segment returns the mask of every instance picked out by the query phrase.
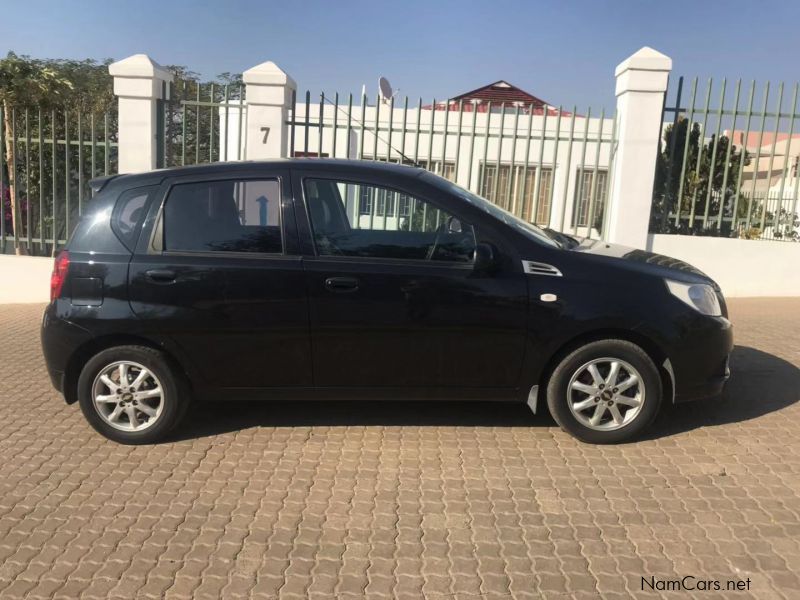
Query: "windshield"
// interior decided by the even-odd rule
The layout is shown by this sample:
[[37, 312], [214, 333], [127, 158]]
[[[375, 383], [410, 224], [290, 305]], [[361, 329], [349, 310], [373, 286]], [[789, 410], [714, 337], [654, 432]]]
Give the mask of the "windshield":
[[480, 209], [515, 229], [522, 234], [535, 241], [552, 247], [563, 248], [562, 244], [538, 227], [519, 218], [487, 200], [454, 183], [439, 176], [425, 172], [424, 177], [431, 182], [451, 193], [456, 195], [476, 208]]

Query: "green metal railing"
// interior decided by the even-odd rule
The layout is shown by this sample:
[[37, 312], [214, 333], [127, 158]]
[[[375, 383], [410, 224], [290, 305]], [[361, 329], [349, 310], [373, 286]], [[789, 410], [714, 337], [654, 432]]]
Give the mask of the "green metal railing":
[[68, 238], [91, 195], [88, 183], [93, 177], [115, 173], [117, 168], [116, 110], [100, 114], [87, 114], [76, 110], [12, 106], [6, 112], [0, 107], [0, 189], [2, 196], [3, 215], [0, 219], [0, 253], [18, 251], [31, 254], [48, 255]]
[[574, 233], [601, 234], [610, 187], [607, 183], [616, 144], [616, 118], [607, 118], [604, 111], [595, 119], [590, 108], [583, 116], [575, 107], [569, 112], [560, 107], [495, 103], [476, 106], [470, 103], [446, 101], [424, 105], [421, 98], [411, 107], [407, 97], [401, 101], [376, 99], [372, 105], [364, 93], [358, 101], [353, 95], [327, 97], [322, 93], [314, 103], [310, 92], [305, 92], [303, 103], [293, 94], [289, 119], [289, 147], [292, 156], [366, 159], [417, 165], [450, 179], [528, 221]]
[[201, 84], [194, 81], [181, 80], [172, 85], [172, 97], [163, 105], [164, 117], [164, 131], [161, 135], [165, 166], [179, 166], [217, 162], [221, 160], [243, 160], [245, 156], [245, 143], [246, 111], [244, 101], [244, 86], [240, 84], [223, 85], [212, 83]]
[[800, 136], [796, 132], [798, 83], [787, 89], [782, 82], [776, 88], [767, 81], [757, 93], [756, 82], [743, 86], [741, 80], [732, 85], [725, 79], [716, 84], [710, 78], [702, 86], [696, 77], [691, 82], [688, 101], [684, 94], [684, 78], [680, 76], [672, 106], [665, 106], [659, 159], [654, 190], [651, 231], [656, 232], [794, 241], [800, 240], [800, 220], [798, 216], [798, 164], [800, 160]]

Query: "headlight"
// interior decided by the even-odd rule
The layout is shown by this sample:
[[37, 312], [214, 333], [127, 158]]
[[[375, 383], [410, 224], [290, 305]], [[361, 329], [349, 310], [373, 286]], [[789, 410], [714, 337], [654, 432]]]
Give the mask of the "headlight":
[[664, 280], [670, 292], [675, 296], [704, 315], [713, 316], [721, 316], [721, 309], [718, 298], [714, 290], [710, 285], [704, 284], [689, 284], [672, 280]]

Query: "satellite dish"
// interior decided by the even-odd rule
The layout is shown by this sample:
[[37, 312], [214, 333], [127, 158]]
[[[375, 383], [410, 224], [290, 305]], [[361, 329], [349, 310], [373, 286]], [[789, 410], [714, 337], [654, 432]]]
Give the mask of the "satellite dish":
[[393, 90], [391, 85], [385, 77], [381, 76], [379, 79], [379, 93], [385, 103], [387, 101], [393, 97]]

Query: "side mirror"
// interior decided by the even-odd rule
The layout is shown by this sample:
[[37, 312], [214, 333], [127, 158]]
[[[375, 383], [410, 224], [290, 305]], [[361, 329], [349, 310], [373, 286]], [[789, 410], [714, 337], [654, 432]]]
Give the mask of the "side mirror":
[[490, 272], [497, 266], [497, 260], [495, 250], [491, 244], [485, 243], [478, 243], [474, 252], [474, 270], [477, 272]]

